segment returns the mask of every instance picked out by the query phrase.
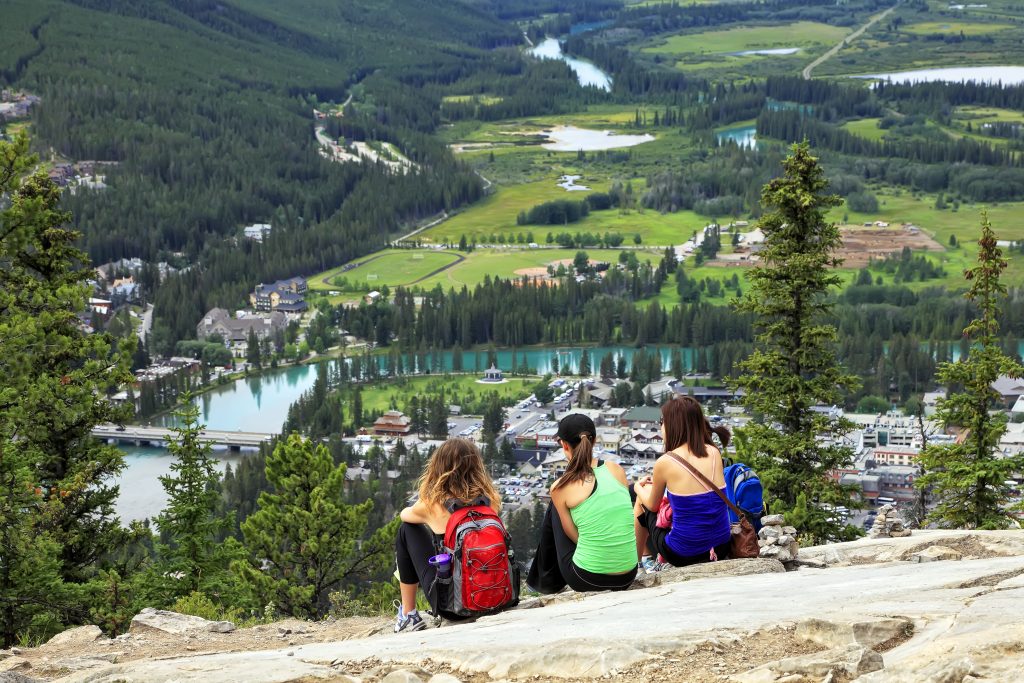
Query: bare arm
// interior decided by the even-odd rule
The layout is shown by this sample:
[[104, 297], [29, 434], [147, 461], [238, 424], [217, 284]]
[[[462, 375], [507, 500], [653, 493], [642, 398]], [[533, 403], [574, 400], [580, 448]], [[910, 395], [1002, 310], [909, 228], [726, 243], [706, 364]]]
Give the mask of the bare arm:
[[652, 481], [650, 485], [635, 487], [638, 499], [645, 508], [650, 511], [654, 511], [658, 510], [665, 493], [666, 485], [666, 481], [664, 475], [664, 465], [665, 461], [662, 457], [655, 464], [653, 471]]
[[400, 515], [400, 519], [404, 522], [412, 524], [420, 524], [429, 523], [429, 510], [426, 504], [421, 500], [417, 500], [414, 504], [401, 510]]
[[579, 533], [571, 517], [571, 515], [565, 500], [564, 490], [559, 489], [551, 493], [552, 502], [558, 515], [562, 527], [567, 537], [574, 543], [578, 543]]

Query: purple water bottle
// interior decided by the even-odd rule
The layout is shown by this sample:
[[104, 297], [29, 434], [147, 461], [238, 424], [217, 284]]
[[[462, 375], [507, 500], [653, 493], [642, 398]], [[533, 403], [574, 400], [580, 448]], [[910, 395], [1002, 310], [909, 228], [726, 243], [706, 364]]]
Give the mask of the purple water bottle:
[[430, 557], [428, 561], [429, 564], [435, 567], [438, 579], [447, 579], [451, 577], [451, 555], [447, 553], [443, 553]]

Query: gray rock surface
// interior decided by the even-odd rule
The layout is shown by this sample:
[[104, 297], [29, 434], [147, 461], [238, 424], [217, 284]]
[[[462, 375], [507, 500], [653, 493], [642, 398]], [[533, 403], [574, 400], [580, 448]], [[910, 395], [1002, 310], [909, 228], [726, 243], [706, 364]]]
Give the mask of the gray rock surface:
[[204, 632], [227, 633], [235, 631], [235, 624], [227, 621], [212, 621], [189, 615], [151, 608], [145, 608], [132, 619], [129, 630], [132, 634], [144, 633], [148, 631], [156, 631], [174, 634], [183, 634], [193, 632]]
[[108, 640], [100, 628], [94, 625], [88, 625], [75, 628], [69, 629], [58, 634], [49, 640], [43, 647], [51, 649], [61, 647], [84, 645], [103, 640]]
[[31, 663], [25, 658], [18, 656], [11, 656], [0, 661], [0, 672], [22, 672], [31, 669]]
[[0, 673], [0, 683], [37, 683], [38, 680], [17, 672], [8, 671]]
[[[287, 650], [253, 651], [120, 663], [67, 676], [64, 683], [236, 683], [278, 683], [315, 678], [336, 679], [347, 669], [345, 663], [378, 660], [393, 670], [417, 670], [426, 660], [446, 663], [465, 679], [600, 678], [661, 657], [729, 637], [741, 641], [749, 632], [793, 625], [813, 619], [844, 624], [819, 637], [831, 643], [852, 637], [854, 642], [830, 647], [828, 656], [789, 657], [779, 650], [775, 664], [824, 673], [808, 675], [807, 681], [846, 680], [851, 671], [859, 672], [858, 683], [916, 683], [964, 680], [968, 675], [984, 681], [1018, 681], [1024, 666], [1024, 619], [1024, 533], [1019, 532], [915, 532], [915, 537], [865, 540], [821, 548], [800, 549], [821, 558], [830, 568], [733, 576], [694, 576], [677, 569], [684, 578], [664, 581], [647, 589], [616, 593], [558, 595], [541, 608], [509, 611], [477, 620], [418, 632], [298, 646]], [[884, 668], [870, 672], [878, 662], [866, 644], [892, 633], [877, 622], [914, 622], [914, 634], [882, 654]], [[964, 553], [964, 561], [923, 563], [911, 568], [907, 558], [929, 545], [939, 544]], [[761, 667], [772, 682], [798, 672]], [[701, 571], [722, 571], [724, 563]]]
[[390, 673], [383, 678], [381, 683], [423, 683], [423, 680], [416, 674], [406, 670], [398, 670]]
[[883, 668], [883, 658], [879, 653], [856, 644], [846, 646], [795, 657], [784, 658], [755, 668], [732, 678], [736, 683], [751, 683], [782, 682], [792, 675], [799, 675], [798, 680], [809, 677], [820, 681], [821, 677], [840, 675], [847, 681]]
[[843, 647], [853, 644], [868, 648], [873, 648], [892, 639], [911, 635], [914, 630], [914, 623], [907, 619], [891, 618], [860, 621], [835, 621], [814, 618], [800, 621], [796, 626], [796, 636], [801, 639], [811, 641], [830, 648]]
[[955, 561], [963, 559], [961, 553], [948, 547], [940, 545], [934, 545], [912, 554], [910, 557], [910, 561], [921, 563], [922, 562], [942, 561], [951, 560]]

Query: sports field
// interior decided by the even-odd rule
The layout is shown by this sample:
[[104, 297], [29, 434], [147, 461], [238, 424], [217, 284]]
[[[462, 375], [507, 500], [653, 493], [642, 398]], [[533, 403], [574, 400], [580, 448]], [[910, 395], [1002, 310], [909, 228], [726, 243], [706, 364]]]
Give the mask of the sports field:
[[[396, 406], [403, 410], [411, 395], [435, 395], [443, 391], [448, 402], [456, 405], [471, 406], [487, 395], [496, 393], [503, 398], [520, 398], [529, 394], [538, 379], [507, 378], [507, 383], [497, 384], [480, 384], [475, 381], [481, 378], [482, 374], [461, 375], [445, 377], [427, 376], [418, 376], [397, 380], [391, 380], [366, 386], [362, 389], [361, 398], [364, 410], [372, 411], [377, 410], [384, 411]], [[464, 355], [465, 367], [473, 368], [475, 359], [474, 352], [467, 351]]]
[[[317, 275], [309, 281], [310, 289], [317, 291], [343, 290], [368, 292], [379, 288], [384, 285], [391, 287], [414, 284], [434, 272], [459, 261], [461, 257], [457, 252], [425, 250], [399, 250], [386, 250], [357, 260], [355, 268], [349, 264]], [[347, 287], [343, 287], [338, 278], [344, 278], [347, 282]]]
[[849, 29], [816, 22], [800, 21], [786, 25], [740, 27], [726, 30], [684, 34], [669, 37], [659, 44], [643, 48], [644, 52], [656, 54], [687, 54], [740, 52], [749, 50], [830, 45], [837, 43], [847, 35]]

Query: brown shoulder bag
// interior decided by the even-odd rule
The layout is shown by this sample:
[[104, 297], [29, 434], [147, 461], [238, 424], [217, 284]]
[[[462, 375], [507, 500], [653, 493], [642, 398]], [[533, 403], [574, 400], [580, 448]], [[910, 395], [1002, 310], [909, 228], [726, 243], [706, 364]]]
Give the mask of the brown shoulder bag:
[[756, 532], [744, 511], [732, 503], [724, 493], [701, 473], [683, 458], [672, 452], [665, 453], [672, 457], [688, 471], [710, 491], [714, 491], [737, 516], [739, 523], [732, 525], [732, 534], [730, 546], [730, 558], [750, 558], [759, 557], [760, 549]]

